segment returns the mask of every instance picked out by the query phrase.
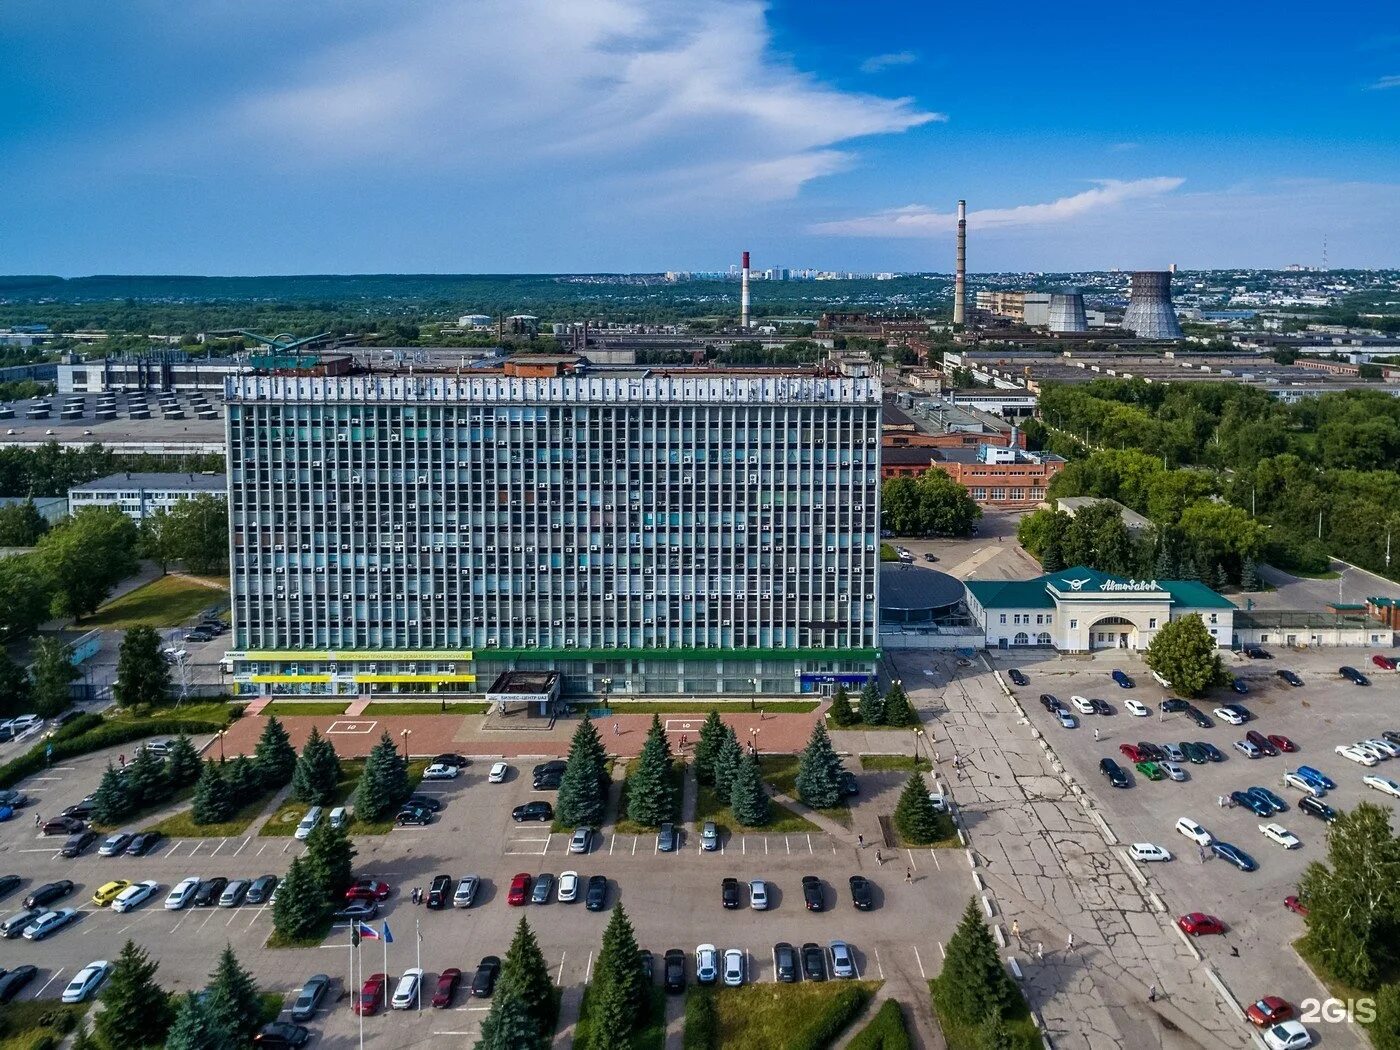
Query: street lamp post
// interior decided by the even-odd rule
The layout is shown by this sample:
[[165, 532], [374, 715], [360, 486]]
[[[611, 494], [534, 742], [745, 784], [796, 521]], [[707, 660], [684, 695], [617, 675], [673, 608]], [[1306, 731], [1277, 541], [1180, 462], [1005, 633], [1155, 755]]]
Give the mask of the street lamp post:
[[221, 764], [225, 762], [224, 740], [227, 730], [222, 728], [218, 733], [218, 736], [220, 748], [220, 760]]
[[755, 710], [756, 695], [759, 690], [760, 683], [757, 678], [750, 678], [748, 681], [752, 688], [753, 694], [750, 701], [751, 711]]
[[411, 734], [412, 730], [408, 729], [401, 730], [401, 736], [403, 739], [404, 754], [405, 762], [409, 762], [409, 737]]

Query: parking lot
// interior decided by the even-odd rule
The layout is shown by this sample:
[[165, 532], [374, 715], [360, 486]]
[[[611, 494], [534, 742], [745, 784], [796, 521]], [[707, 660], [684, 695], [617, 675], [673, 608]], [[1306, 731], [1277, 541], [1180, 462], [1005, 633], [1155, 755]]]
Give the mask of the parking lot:
[[[1226, 656], [1232, 671], [1249, 685], [1247, 696], [1217, 689], [1195, 703], [1216, 725], [1201, 730], [1182, 713], [1161, 714], [1160, 703], [1168, 695], [1131, 654], [1108, 654], [1092, 660], [998, 653], [998, 668], [1019, 667], [1030, 679], [1028, 686], [1013, 689], [1031, 720], [1078, 783], [1090, 793], [1120, 843], [1151, 842], [1172, 851], [1172, 861], [1137, 866], [1174, 916], [1191, 910], [1213, 914], [1226, 922], [1226, 936], [1199, 938], [1196, 945], [1244, 1003], [1272, 993], [1295, 1003], [1326, 993], [1288, 946], [1304, 932], [1303, 921], [1282, 906], [1309, 862], [1325, 858], [1325, 823], [1296, 810], [1300, 792], [1283, 784], [1283, 773], [1302, 764], [1314, 765], [1338, 784], [1323, 800], [1341, 810], [1366, 801], [1395, 808], [1395, 799], [1361, 783], [1368, 772], [1400, 780], [1400, 759], [1365, 768], [1334, 753], [1333, 748], [1400, 727], [1395, 708], [1400, 678], [1370, 665], [1368, 652], [1332, 650], [1303, 654], [1275, 651], [1273, 661]], [[1186, 765], [1187, 781], [1148, 781], [1119, 750], [1121, 743], [1206, 741], [1226, 755], [1224, 762]], [[1245, 850], [1259, 865], [1249, 874], [1206, 852], [1174, 830], [1177, 819], [1192, 817], [1215, 837]], [[1071, 695], [1102, 698], [1115, 710], [1111, 716], [1079, 716], [1079, 728], [1064, 729], [1037, 699], [1048, 691], [1068, 705]], [[1289, 808], [1284, 813], [1262, 818], [1244, 807], [1222, 808], [1218, 799], [1257, 784], [1282, 797]], [[1232, 746], [1250, 730], [1286, 736], [1300, 748], [1297, 753], [1249, 760]], [[1323, 1024], [1316, 1032], [1324, 1046], [1363, 1046], [1361, 1036], [1341, 1024]], [[1247, 725], [1233, 727], [1211, 714], [1217, 706], [1238, 701], [1255, 716]], [[1099, 771], [1099, 761], [1111, 756], [1129, 773], [1130, 789], [1112, 789]], [[1279, 822], [1301, 840], [1301, 848], [1284, 849], [1265, 838], [1258, 825]], [[1335, 673], [1342, 662], [1364, 667], [1373, 684], [1368, 689], [1355, 686]], [[1132, 717], [1122, 703], [1131, 696], [1149, 707], [1150, 717]], [[1305, 682], [1301, 688], [1290, 687], [1274, 674], [1282, 667], [1295, 671]], [[1133, 688], [1121, 689], [1109, 676], [1118, 667], [1136, 679]]]

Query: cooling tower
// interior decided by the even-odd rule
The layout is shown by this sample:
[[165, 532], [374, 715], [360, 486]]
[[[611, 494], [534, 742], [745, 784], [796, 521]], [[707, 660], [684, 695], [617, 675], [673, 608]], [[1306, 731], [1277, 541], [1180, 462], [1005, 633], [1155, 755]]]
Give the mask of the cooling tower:
[[1121, 326], [1140, 338], [1162, 340], [1179, 340], [1184, 338], [1171, 301], [1171, 273], [1166, 271], [1147, 271], [1132, 273], [1130, 301]]
[[1060, 333], [1081, 333], [1087, 331], [1087, 321], [1082, 293], [1076, 288], [1065, 288], [1053, 292], [1050, 299], [1048, 319], [1048, 327], [1051, 332]]

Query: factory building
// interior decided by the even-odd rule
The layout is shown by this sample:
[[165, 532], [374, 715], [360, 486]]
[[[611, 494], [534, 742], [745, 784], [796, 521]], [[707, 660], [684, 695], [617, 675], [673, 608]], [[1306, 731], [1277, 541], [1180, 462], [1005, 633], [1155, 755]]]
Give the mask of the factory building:
[[185, 500], [202, 495], [211, 495], [221, 499], [226, 497], [226, 479], [223, 474], [143, 473], [129, 472], [109, 476], [69, 488], [68, 498], [69, 512], [74, 513], [86, 507], [116, 506], [133, 520], [139, 523], [159, 510], [169, 510]]
[[528, 374], [378, 373], [344, 377], [236, 376], [227, 383], [234, 677], [242, 693], [353, 695], [380, 692], [478, 692], [505, 671], [558, 670], [564, 697], [604, 693], [790, 695], [864, 683], [878, 660], [878, 543], [881, 388], [878, 379], [791, 372], [570, 374], [540, 365]]

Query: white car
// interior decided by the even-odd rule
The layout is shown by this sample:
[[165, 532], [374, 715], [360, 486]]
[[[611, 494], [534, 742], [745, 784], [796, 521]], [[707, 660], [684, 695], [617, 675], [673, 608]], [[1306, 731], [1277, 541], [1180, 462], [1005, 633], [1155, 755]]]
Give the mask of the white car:
[[1365, 775], [1362, 782], [1370, 787], [1396, 797], [1400, 797], [1400, 783], [1388, 778], [1377, 775]]
[[424, 780], [444, 780], [455, 779], [460, 773], [460, 768], [454, 765], [435, 763], [427, 767], [422, 775]]
[[1313, 1041], [1306, 1028], [1298, 1021], [1288, 1020], [1264, 1029], [1263, 1036], [1269, 1050], [1301, 1050], [1312, 1045]]
[[752, 880], [749, 885], [751, 910], [767, 910], [768, 904], [768, 897], [766, 883], [762, 880]]
[[1310, 782], [1295, 772], [1285, 772], [1283, 779], [1286, 786], [1294, 788], [1314, 797], [1319, 797], [1324, 793], [1324, 789]]
[[1163, 862], [1172, 860], [1172, 854], [1163, 847], [1150, 843], [1143, 842], [1130, 845], [1129, 850], [1133, 859], [1142, 862]]
[[1213, 710], [1214, 716], [1222, 721], [1236, 726], [1245, 724], [1245, 719], [1235, 712], [1225, 707], [1220, 707]]
[[200, 879], [196, 877], [191, 877], [183, 880], [173, 887], [165, 899], [164, 907], [168, 910], [179, 910], [188, 905], [193, 898], [200, 883]]
[[849, 946], [846, 942], [838, 940], [832, 940], [829, 946], [831, 961], [832, 977], [854, 979], [857, 975], [854, 958]]
[[745, 976], [745, 956], [742, 950], [735, 948], [726, 949], [723, 956], [723, 982], [726, 986], [733, 987], [741, 986], [744, 982]]
[[24, 939], [34, 941], [41, 940], [78, 918], [80, 913], [77, 909], [69, 907], [53, 911], [48, 911], [41, 915], [32, 923], [24, 929], [22, 935]]
[[1209, 846], [1214, 840], [1209, 832], [1192, 819], [1183, 817], [1178, 820], [1175, 826], [1177, 831], [1198, 845]]
[[473, 905], [480, 882], [479, 876], [473, 875], [466, 875], [459, 880], [453, 899], [453, 906], [457, 908], [469, 908]]
[[1259, 831], [1268, 839], [1286, 849], [1300, 848], [1301, 842], [1297, 837], [1279, 824], [1273, 822], [1258, 825]]
[[81, 1003], [93, 994], [105, 979], [111, 970], [111, 964], [103, 959], [91, 963], [78, 972], [62, 992], [61, 1002], [66, 1004]]
[[1375, 749], [1380, 751], [1390, 758], [1400, 757], [1400, 747], [1390, 741], [1383, 738], [1369, 738], [1363, 742]]
[[571, 870], [563, 872], [560, 876], [557, 889], [557, 900], [564, 903], [573, 902], [577, 899], [579, 887], [579, 874], [575, 871]]
[[697, 947], [695, 954], [696, 967], [695, 972], [697, 982], [703, 984], [713, 984], [718, 978], [718, 951], [714, 944], [702, 944]]
[[42, 724], [44, 720], [36, 714], [25, 714], [14, 718], [10, 721], [9, 725], [15, 737]]
[[928, 796], [932, 809], [937, 813], [947, 813], [950, 811], [947, 796], [940, 792], [930, 792]]
[[498, 761], [491, 766], [487, 778], [489, 783], [497, 784], [505, 782], [510, 767], [506, 762]]
[[1352, 745], [1356, 750], [1374, 759], [1378, 762], [1386, 760], [1390, 757], [1387, 753], [1378, 748], [1371, 742], [1366, 740], [1361, 740]]
[[391, 1008], [401, 1010], [410, 1009], [417, 1005], [421, 983], [424, 971], [419, 968], [410, 968], [403, 975], [397, 985], [391, 1001]]
[[111, 908], [114, 912], [123, 913], [131, 910], [143, 903], [160, 890], [159, 882], [148, 880], [133, 885], [122, 891], [112, 903]]
[[1158, 762], [1158, 767], [1165, 773], [1170, 780], [1180, 782], [1188, 779], [1188, 775], [1184, 767], [1176, 762], [1170, 761]]
[[1333, 749], [1336, 753], [1354, 762], [1367, 766], [1374, 766], [1378, 764], [1377, 759], [1352, 745], [1338, 745]]
[[1095, 713], [1094, 705], [1085, 697], [1077, 695], [1072, 695], [1070, 699], [1072, 704], [1076, 711], [1083, 715], [1091, 715]]
[[1125, 707], [1133, 716], [1140, 717], [1148, 717], [1150, 714], [1150, 709], [1139, 701], [1132, 699], [1128, 699], [1123, 702]]

